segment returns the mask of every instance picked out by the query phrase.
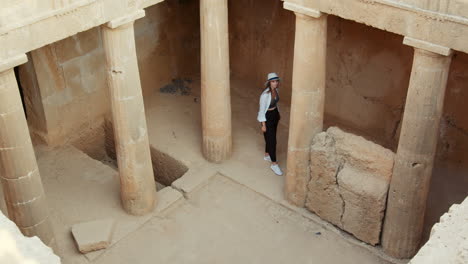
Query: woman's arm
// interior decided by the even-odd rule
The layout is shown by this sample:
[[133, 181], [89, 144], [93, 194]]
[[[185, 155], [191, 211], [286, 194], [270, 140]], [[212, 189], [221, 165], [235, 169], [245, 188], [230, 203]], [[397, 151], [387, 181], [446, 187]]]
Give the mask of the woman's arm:
[[267, 101], [267, 96], [266, 94], [262, 94], [260, 98], [259, 106], [259, 110], [257, 118], [258, 122], [261, 122], [263, 127], [263, 125], [266, 121], [265, 110], [267, 106], [266, 107]]

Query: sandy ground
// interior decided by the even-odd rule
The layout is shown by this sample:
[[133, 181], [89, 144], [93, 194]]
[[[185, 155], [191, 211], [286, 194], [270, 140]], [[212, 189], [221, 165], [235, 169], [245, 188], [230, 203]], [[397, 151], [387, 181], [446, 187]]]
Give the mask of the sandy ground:
[[[57, 242], [56, 252], [65, 264], [98, 263], [104, 264], [119, 263], [390, 263], [378, 249], [366, 245], [326, 223], [304, 209], [291, 206], [283, 198], [283, 178], [275, 175], [263, 159], [264, 143], [259, 124], [256, 120], [258, 96], [262, 90], [238, 81], [232, 81], [233, 151], [232, 158], [222, 164], [212, 164], [205, 161], [201, 153], [201, 129], [199, 83], [195, 80], [188, 84], [183, 95], [171, 92], [162, 93], [158, 90], [145, 98], [145, 102], [150, 142], [152, 146], [185, 164], [190, 170], [179, 180], [198, 184], [190, 193], [183, 193], [171, 187], [167, 187], [158, 192], [159, 200], [158, 206], [152, 214], [140, 217], [128, 216], [120, 206], [118, 174], [115, 169], [91, 158], [73, 147], [65, 147], [53, 150], [38, 149], [38, 161], [48, 199]], [[116, 219], [116, 227], [110, 248], [85, 255], [78, 252], [70, 232], [71, 226], [76, 223], [103, 218]], [[278, 161], [285, 171], [288, 124], [289, 117], [288, 109], [280, 105], [282, 118], [278, 136]], [[207, 171], [215, 172], [213, 177], [200, 177]]]
[[258, 263], [360, 263], [385, 263], [366, 253], [361, 249], [347, 243], [334, 233], [326, 232], [317, 224], [286, 208], [223, 176], [218, 175], [189, 199], [160, 217], [155, 217], [104, 254], [95, 262], [100, 264], [123, 263]]

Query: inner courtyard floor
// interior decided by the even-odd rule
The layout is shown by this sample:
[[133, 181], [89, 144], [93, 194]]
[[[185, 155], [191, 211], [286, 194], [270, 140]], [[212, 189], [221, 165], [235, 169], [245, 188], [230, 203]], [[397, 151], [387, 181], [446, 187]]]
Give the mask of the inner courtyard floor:
[[195, 192], [191, 198], [181, 201], [172, 209], [152, 218], [141, 227], [105, 253], [96, 263], [108, 264], [113, 263], [331, 263], [388, 263], [370, 254], [363, 249], [348, 243], [332, 232], [327, 232], [319, 225], [286, 208], [242, 185], [218, 174], [213, 177], [204, 187]]
[[[283, 198], [283, 178], [275, 175], [263, 159], [264, 141], [256, 118], [261, 87], [254, 90], [251, 84], [235, 80], [231, 82], [233, 138], [233, 157], [220, 165], [206, 162], [201, 153], [201, 130], [199, 82], [195, 79], [186, 83], [185, 89], [173, 90], [155, 89], [152, 94], [145, 95], [145, 104], [149, 137], [151, 147], [170, 156], [188, 168], [187, 172], [169, 186], [159, 186], [158, 205], [153, 213], [139, 217], [127, 215], [120, 205], [118, 173], [115, 168], [92, 158], [70, 145], [51, 150], [40, 146], [36, 150], [39, 167], [50, 207], [53, 226], [57, 241], [56, 252], [65, 264], [98, 263], [107, 264], [116, 263], [397, 263], [379, 250], [362, 243], [303, 209], [289, 205]], [[115, 219], [115, 226], [111, 246], [107, 249], [82, 255], [77, 249], [70, 231], [72, 225], [82, 222], [107, 218]], [[289, 109], [280, 105], [281, 120], [278, 130], [278, 151], [279, 163], [286, 172], [286, 154], [289, 114]]]

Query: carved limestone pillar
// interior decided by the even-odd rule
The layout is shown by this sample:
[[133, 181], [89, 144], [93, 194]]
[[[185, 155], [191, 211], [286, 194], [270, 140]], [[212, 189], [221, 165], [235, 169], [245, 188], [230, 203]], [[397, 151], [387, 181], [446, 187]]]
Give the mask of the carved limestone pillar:
[[201, 38], [201, 96], [203, 148], [203, 154], [208, 161], [219, 163], [229, 158], [232, 151], [231, 105], [230, 92], [229, 55], [228, 24], [228, 13], [227, 0], [200, 0]]
[[445, 92], [451, 59], [452, 51], [448, 48], [406, 37], [403, 43], [415, 47], [413, 65], [403, 118], [401, 132], [390, 187], [383, 231], [382, 243], [385, 253], [397, 258], [410, 258], [416, 253], [420, 245], [427, 199], [439, 132], [439, 126], [443, 108]]
[[14, 221], [25, 236], [37, 236], [47, 245], [54, 246], [54, 237], [51, 226], [46, 198], [37, 164], [35, 154], [31, 140], [19, 90], [13, 68], [18, 65], [25, 63], [28, 58], [23, 54], [19, 56], [6, 61], [0, 61], [0, 177], [2, 185], [9, 218]]
[[156, 200], [156, 189], [152, 166], [142, 93], [136, 53], [134, 30], [133, 25], [135, 20], [144, 16], [144, 11], [140, 10], [127, 16], [108, 22], [102, 29], [102, 34], [107, 63], [108, 84], [110, 91], [112, 115], [121, 188], [121, 198], [124, 209], [132, 215], [141, 215], [151, 212], [154, 208]]
[[305, 202], [307, 191], [307, 185], [310, 179], [310, 173], [309, 169], [310, 161], [310, 146], [315, 135], [322, 131], [323, 127], [325, 93], [326, 71], [327, 18], [327, 15], [311, 9], [299, 8], [295, 5], [285, 3], [285, 8], [295, 11], [296, 17], [296, 24], [293, 71], [291, 108], [289, 132], [286, 181], [285, 186], [285, 193], [288, 201], [298, 206], [303, 207]]

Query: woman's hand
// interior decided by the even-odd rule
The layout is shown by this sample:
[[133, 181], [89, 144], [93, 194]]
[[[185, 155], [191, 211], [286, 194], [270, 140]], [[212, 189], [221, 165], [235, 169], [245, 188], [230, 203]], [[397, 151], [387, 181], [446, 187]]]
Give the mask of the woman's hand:
[[261, 129], [263, 133], [266, 133], [266, 129], [267, 131], [266, 126], [263, 122]]

